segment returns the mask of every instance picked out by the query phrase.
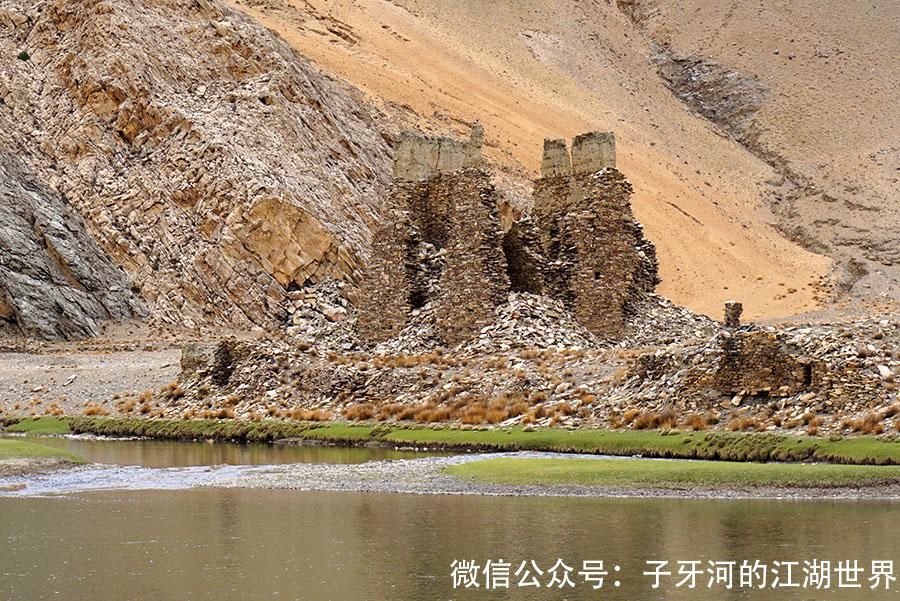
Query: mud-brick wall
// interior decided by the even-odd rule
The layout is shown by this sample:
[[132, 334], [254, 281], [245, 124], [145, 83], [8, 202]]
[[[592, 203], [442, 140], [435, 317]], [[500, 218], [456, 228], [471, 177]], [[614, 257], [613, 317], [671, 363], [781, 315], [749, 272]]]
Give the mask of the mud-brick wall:
[[545, 259], [544, 282], [549, 294], [562, 300], [584, 326], [600, 337], [614, 338], [622, 334], [629, 312], [629, 302], [644, 292], [652, 292], [658, 280], [655, 252], [653, 244], [644, 239], [641, 227], [634, 219], [630, 204], [631, 186], [624, 176], [612, 167], [595, 173], [540, 178], [535, 184], [534, 201], [534, 217], [539, 229]]

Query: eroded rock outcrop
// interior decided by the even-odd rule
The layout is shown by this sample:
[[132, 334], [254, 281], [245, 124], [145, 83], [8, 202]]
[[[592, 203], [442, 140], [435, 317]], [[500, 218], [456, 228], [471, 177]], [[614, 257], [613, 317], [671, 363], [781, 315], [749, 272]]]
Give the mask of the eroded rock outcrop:
[[[78, 338], [97, 334], [100, 322], [109, 319], [118, 320], [146, 316], [146, 309], [140, 299], [133, 294], [127, 277], [100, 249], [87, 233], [83, 222], [56, 193], [37, 183], [14, 156], [0, 151], [0, 332], [47, 338]], [[8, 125], [0, 117], [0, 126]]]
[[43, 1], [3, 0], [0, 4], [0, 53], [9, 59], [0, 62], [0, 115], [7, 126], [0, 133], [0, 146], [20, 148], [24, 164], [41, 185], [58, 192], [60, 198], [82, 216], [102, 251], [126, 270], [157, 320], [186, 327], [214, 324], [244, 328], [277, 324], [283, 317], [286, 291], [330, 277], [350, 277], [365, 251], [390, 166], [389, 147], [375, 125], [376, 117], [356, 91], [323, 75], [269, 31], [215, 0], [199, 3], [194, 0], [47, 0]]

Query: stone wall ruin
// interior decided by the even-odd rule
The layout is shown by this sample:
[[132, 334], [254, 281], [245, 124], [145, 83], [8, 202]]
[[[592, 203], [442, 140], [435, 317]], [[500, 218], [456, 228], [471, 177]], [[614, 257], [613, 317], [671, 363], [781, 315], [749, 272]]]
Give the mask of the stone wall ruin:
[[816, 367], [815, 362], [803, 356], [801, 352], [780, 338], [777, 333], [754, 329], [750, 326], [742, 327], [739, 320], [743, 309], [741, 302], [727, 301], [725, 305], [725, 327], [718, 335], [720, 353], [717, 369], [713, 372], [711, 381], [703, 382], [703, 387], [716, 390], [721, 393], [772, 396], [787, 396], [804, 392], [813, 387], [823, 370]]
[[381, 224], [374, 233], [372, 255], [362, 282], [363, 291], [357, 328], [362, 339], [378, 343], [399, 334], [414, 311], [430, 310], [434, 317], [434, 334], [443, 344], [452, 345], [471, 337], [493, 320], [495, 307], [505, 301], [510, 287], [502, 246], [504, 234], [499, 217], [499, 196], [487, 172], [481, 169], [481, 129], [476, 125], [467, 144], [452, 139], [418, 136], [407, 132], [400, 136], [394, 163], [395, 181], [390, 191]]
[[600, 338], [613, 339], [621, 335], [627, 320], [630, 302], [640, 295], [652, 291], [658, 282], [655, 249], [645, 238], [630, 209], [631, 185], [615, 167], [615, 141], [612, 133], [594, 132], [575, 137], [570, 154], [563, 140], [545, 140], [540, 179], [535, 182], [533, 214], [517, 220], [504, 232], [498, 212], [502, 199], [492, 184], [481, 157], [483, 130], [476, 124], [468, 142], [403, 133], [397, 141], [394, 164], [394, 182], [373, 240], [371, 257], [363, 278], [358, 331], [362, 339], [373, 344], [397, 336], [413, 316], [426, 310], [434, 314], [434, 336], [448, 346], [470, 338], [493, 320], [495, 308], [506, 300], [510, 291], [546, 294], [562, 301], [580, 323]]
[[642, 227], [634, 218], [630, 207], [631, 185], [615, 167], [615, 141], [612, 133], [595, 132], [577, 136], [573, 141], [570, 157], [564, 140], [545, 140], [540, 179], [535, 182], [533, 218], [539, 232], [544, 261], [544, 282], [547, 294], [562, 300], [582, 325], [601, 338], [615, 338], [622, 333], [629, 314], [629, 303], [642, 293], [652, 292], [658, 282], [655, 247], [643, 237]]

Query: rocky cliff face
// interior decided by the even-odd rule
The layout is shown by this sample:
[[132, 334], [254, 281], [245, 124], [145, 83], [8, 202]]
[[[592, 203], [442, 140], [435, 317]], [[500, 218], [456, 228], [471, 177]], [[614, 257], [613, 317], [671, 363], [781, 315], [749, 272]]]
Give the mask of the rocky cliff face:
[[[90, 257], [106, 255], [125, 270], [156, 321], [188, 327], [210, 324], [240, 327], [278, 323], [287, 290], [328, 277], [351, 277], [366, 245], [390, 166], [389, 148], [375, 124], [377, 118], [355, 90], [322, 75], [272, 33], [214, 0], [70, 0], [48, 1], [0, 0], [0, 150], [17, 153], [38, 190], [30, 196], [40, 215], [49, 206], [80, 245], [96, 239], [97, 252], [66, 256], [75, 279], [91, 290], [76, 274], [94, 272]], [[89, 321], [135, 312], [136, 305], [111, 305], [98, 296], [96, 303], [78, 302], [85, 319], [75, 319], [71, 302], [59, 305], [40, 335], [90, 334]], [[11, 237], [0, 238], [6, 256], [14, 255], [20, 244], [40, 244], [40, 234], [18, 226]], [[12, 195], [21, 197], [19, 171], [3, 171]], [[23, 287], [12, 286], [3, 307], [15, 306]], [[44, 268], [36, 285], [54, 281]]]
[[[91, 336], [97, 333], [98, 322], [104, 319], [123, 319], [146, 316], [145, 306], [132, 292], [125, 274], [110, 261], [87, 234], [83, 222], [58, 195], [35, 181], [14, 156], [2, 152], [0, 156], [0, 331], [46, 338]], [[0, 118], [0, 124], [5, 130], [9, 124]]]

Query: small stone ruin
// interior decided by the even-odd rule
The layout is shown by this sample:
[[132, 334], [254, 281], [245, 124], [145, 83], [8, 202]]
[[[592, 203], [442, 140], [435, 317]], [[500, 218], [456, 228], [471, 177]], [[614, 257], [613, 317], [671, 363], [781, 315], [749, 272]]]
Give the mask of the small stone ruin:
[[717, 370], [713, 373], [711, 381], [703, 382], [703, 387], [717, 390], [723, 393], [761, 396], [787, 396], [807, 391], [817, 384], [823, 370], [811, 359], [785, 341], [774, 331], [759, 330], [751, 326], [741, 326], [740, 319], [743, 309], [742, 303], [727, 300], [724, 312], [724, 328], [718, 336], [720, 355]]
[[564, 140], [545, 140], [540, 179], [535, 182], [533, 214], [518, 219], [505, 232], [498, 211], [503, 197], [493, 185], [481, 155], [483, 131], [477, 124], [468, 141], [403, 132], [395, 146], [394, 181], [373, 239], [372, 254], [362, 279], [357, 331], [363, 340], [373, 344], [395, 337], [414, 315], [426, 310], [434, 314], [434, 335], [448, 346], [471, 338], [494, 319], [496, 307], [506, 301], [510, 291], [544, 294], [560, 300], [582, 325], [601, 339], [615, 339], [622, 334], [633, 300], [653, 290], [658, 281], [655, 249], [633, 217], [630, 205], [631, 185], [615, 167], [615, 141], [612, 133], [594, 132], [575, 137], [570, 155]]

